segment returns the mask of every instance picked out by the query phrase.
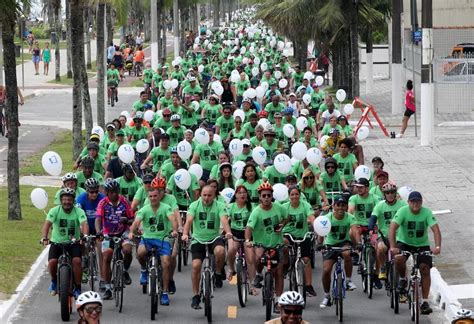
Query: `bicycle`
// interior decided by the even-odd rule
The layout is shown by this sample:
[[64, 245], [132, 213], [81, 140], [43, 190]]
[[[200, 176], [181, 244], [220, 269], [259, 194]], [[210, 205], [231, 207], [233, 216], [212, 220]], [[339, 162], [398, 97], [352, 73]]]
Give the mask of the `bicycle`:
[[387, 273], [387, 280], [385, 283], [385, 287], [387, 294], [390, 298], [390, 306], [394, 311], [395, 315], [399, 313], [399, 293], [398, 288], [399, 276], [397, 271], [395, 271], [394, 263], [394, 259], [391, 253], [389, 251], [387, 260], [385, 264]]
[[114, 242], [114, 245], [112, 257], [112, 278], [111, 280], [115, 303], [116, 308], [118, 308], [120, 313], [122, 312], [123, 304], [123, 290], [125, 286], [123, 281], [124, 267], [123, 257], [122, 250], [123, 236], [111, 236], [105, 235], [103, 240], [110, 240]]
[[371, 299], [373, 295], [374, 281], [375, 275], [375, 249], [372, 243], [368, 232], [363, 234], [362, 239], [362, 243], [363, 241], [361, 256], [362, 254], [362, 261], [359, 266], [359, 271], [361, 275], [363, 290], [367, 294], [369, 299]]
[[110, 102], [111, 107], [114, 107], [116, 101], [118, 101], [117, 98], [118, 98], [117, 93], [117, 89], [115, 85], [111, 85], [110, 87], [109, 85], [110, 96], [109, 100], [110, 98], [109, 104]]
[[140, 77], [141, 76], [142, 68], [143, 63], [141, 62], [135, 62], [134, 65], [134, 73], [136, 77]]
[[[181, 239], [182, 233], [180, 232], [178, 237], [177, 250], [178, 248], [177, 255], [177, 264], [178, 272], [182, 272], [182, 265], [187, 266], [188, 262], [189, 250], [189, 244]], [[186, 221], [187, 210], [186, 212], [186, 210], [180, 210], [179, 212], [183, 225]]]
[[313, 232], [307, 232], [301, 240], [297, 240], [293, 238], [291, 234], [285, 234], [285, 236], [289, 238], [293, 244], [290, 244], [289, 249], [289, 268], [288, 273], [290, 274], [289, 278], [289, 282], [290, 290], [296, 291], [302, 295], [306, 304], [305, 274], [305, 264], [302, 258], [301, 253], [301, 244], [309, 237], [313, 240]]
[[274, 248], [265, 248], [265, 252], [260, 261], [264, 266], [265, 273], [264, 274], [264, 282], [262, 290], [262, 297], [263, 305], [266, 309], [266, 321], [270, 320], [272, 312], [272, 308], [274, 305], [274, 292], [275, 294], [274, 285], [274, 278], [272, 270], [278, 266], [278, 261], [276, 257], [278, 253], [278, 247]]
[[95, 242], [96, 236], [89, 236], [89, 240], [87, 242], [86, 246], [87, 256], [83, 257], [84, 263], [83, 272], [87, 273], [88, 278], [87, 282], [89, 284], [91, 291], [95, 291], [95, 282], [98, 277], [98, 266], [96, 249]]
[[248, 281], [249, 276], [248, 275], [247, 262], [246, 264], [245, 254], [244, 239], [238, 239], [233, 236], [233, 240], [239, 243], [239, 248], [236, 255], [235, 266], [237, 278], [237, 287], [239, 302], [241, 306], [245, 308], [248, 297], [250, 285]]

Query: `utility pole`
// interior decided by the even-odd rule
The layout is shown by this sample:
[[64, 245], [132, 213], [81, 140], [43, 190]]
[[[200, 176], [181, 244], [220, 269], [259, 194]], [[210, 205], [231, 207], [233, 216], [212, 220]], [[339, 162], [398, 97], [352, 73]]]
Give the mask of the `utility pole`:
[[158, 65], [158, 38], [159, 32], [158, 27], [158, 23], [157, 14], [158, 16], [157, 7], [157, 0], [151, 0], [151, 9], [150, 7], [151, 13], [151, 65], [154, 72], [157, 69]]
[[[412, 45], [411, 44], [412, 62], [412, 72], [413, 90], [413, 94], [416, 100], [417, 99], [416, 92], [417, 94], [416, 85], [415, 62], [415, 44], [418, 45], [418, 42], [421, 41], [420, 31], [418, 27], [417, 2], [416, 0], [411, 0], [410, 5], [412, 31], [411, 34], [412, 35], [411, 39]], [[415, 137], [419, 136], [418, 135], [417, 120], [417, 116], [416, 111], [414, 115], [415, 133]], [[416, 106], [416, 101], [415, 102], [415, 108]]]
[[421, 145], [429, 145], [433, 144], [434, 136], [434, 115], [433, 94], [432, 71], [432, 61], [433, 51], [432, 44], [433, 40], [432, 5], [432, 0], [422, 0], [422, 51], [421, 74], [421, 94], [420, 98], [421, 108]]
[[174, 55], [175, 59], [179, 54], [180, 41], [179, 40], [179, 11], [178, 0], [173, 0], [173, 23], [174, 47]]
[[391, 48], [392, 50], [391, 56], [392, 62], [391, 66], [392, 86], [392, 115], [398, 115], [402, 113], [402, 108], [403, 92], [401, 91], [402, 81], [402, 71], [401, 44], [402, 46], [401, 37], [401, 22], [402, 4], [402, 0], [392, 0], [392, 38], [392, 44]]

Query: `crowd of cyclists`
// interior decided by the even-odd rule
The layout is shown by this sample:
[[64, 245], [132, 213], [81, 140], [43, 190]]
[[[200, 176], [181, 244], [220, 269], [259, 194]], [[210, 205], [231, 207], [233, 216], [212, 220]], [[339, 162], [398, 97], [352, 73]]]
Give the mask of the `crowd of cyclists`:
[[[135, 257], [142, 268], [138, 283], [145, 285], [148, 279], [146, 264], [147, 253], [154, 245], [161, 257], [164, 284], [160, 304], [169, 306], [176, 291], [175, 277], [177, 237], [190, 242], [192, 291], [179, 293], [192, 295], [192, 308], [200, 309], [199, 280], [206, 247], [199, 242], [214, 241], [211, 250], [215, 257], [215, 287], [220, 288], [237, 274], [234, 263], [240, 244], [244, 245], [251, 286], [250, 295], [258, 295], [263, 281], [261, 258], [267, 249], [276, 249], [279, 263], [274, 270], [276, 304], [273, 312], [281, 314], [283, 324], [288, 316], [301, 318], [303, 302], [299, 293], [284, 293], [288, 262], [289, 236], [302, 240], [320, 215], [324, 215], [331, 221], [331, 230], [327, 236], [309, 237], [300, 245], [305, 267], [305, 292], [308, 297], [317, 296], [312, 281], [312, 260], [323, 263], [321, 309], [331, 306], [330, 286], [332, 269], [339, 254], [327, 247], [352, 247], [354, 251], [362, 251], [362, 234], [368, 233], [373, 236], [377, 259], [374, 286], [378, 290], [387, 278], [384, 266], [388, 253], [396, 256], [396, 267], [401, 279], [399, 283], [400, 302], [406, 301], [407, 277], [404, 257], [399, 251], [430, 251], [434, 254], [441, 253], [441, 234], [433, 213], [423, 205], [422, 195], [414, 190], [403, 200], [381, 157], [372, 157], [370, 172], [367, 177], [356, 177], [356, 168], [365, 164], [364, 152], [339, 102], [316, 81], [318, 75], [299, 66], [293, 66], [285, 53], [285, 41], [245, 12], [243, 21], [233, 21], [230, 26], [212, 30], [202, 27], [192, 47], [171, 62], [162, 61], [155, 71], [148, 64], [141, 75], [145, 87], [129, 111], [124, 111], [106, 125], [105, 134], [92, 133], [72, 171], [64, 175], [62, 188], [57, 192], [54, 208], [49, 211], [42, 233], [44, 244], [52, 243], [49, 253], [50, 294], [57, 293], [56, 267], [60, 251], [54, 243], [70, 242], [71, 236], [97, 236], [102, 299], [113, 299], [111, 283], [111, 261], [114, 241], [103, 238], [118, 236], [123, 238], [124, 283], [131, 286], [133, 280], [128, 272]], [[127, 63], [133, 55], [136, 63], [144, 62], [141, 46], [135, 50], [126, 43], [109, 47], [108, 83], [118, 86]], [[431, 256], [424, 255], [419, 258], [423, 292], [421, 314], [430, 314], [432, 310], [428, 302]], [[83, 248], [78, 244], [70, 246], [75, 282], [74, 295], [77, 299], [81, 293]], [[354, 266], [359, 264], [359, 254], [348, 251], [342, 252], [348, 292], [357, 288], [351, 278]], [[124, 163], [120, 157], [120, 147], [127, 144], [136, 149], [132, 163]], [[303, 150], [315, 148], [321, 153], [321, 162], [300, 155], [298, 143], [303, 143]], [[282, 153], [291, 159], [291, 168], [282, 174], [278, 158]], [[182, 169], [189, 170], [190, 183], [185, 190], [179, 183]], [[141, 140], [148, 141], [148, 149], [142, 153], [137, 152]], [[428, 232], [431, 228], [434, 234], [434, 247], [430, 248]], [[182, 153], [185, 142], [189, 143], [190, 155]], [[96, 292], [91, 298], [103, 306]], [[257, 153], [267, 157], [262, 162]], [[232, 198], [224, 197], [230, 190]], [[243, 147], [236, 151], [235, 143]], [[316, 255], [322, 250], [322, 260]], [[281, 184], [285, 188], [282, 199]]]

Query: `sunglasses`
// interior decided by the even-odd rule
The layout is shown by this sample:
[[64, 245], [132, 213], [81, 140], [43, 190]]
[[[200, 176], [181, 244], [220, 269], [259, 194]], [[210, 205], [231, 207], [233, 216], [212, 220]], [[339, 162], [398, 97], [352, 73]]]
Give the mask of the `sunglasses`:
[[98, 194], [99, 191], [88, 191], [88, 193], [93, 194]]
[[151, 181], [145, 181], [142, 183], [147, 184], [151, 184]]
[[325, 169], [335, 169], [335, 166], [329, 165], [325, 167], [327, 168]]
[[172, 115], [163, 115], [163, 117], [170, 117]]
[[263, 194], [262, 193], [261, 198], [272, 198], [272, 194]]
[[308, 177], [303, 177], [304, 180], [313, 180], [314, 178], [314, 176], [306, 176]]
[[240, 121], [235, 121], [236, 124], [242, 124], [242, 122]]
[[398, 192], [395, 190], [391, 190], [387, 191], [384, 191], [384, 194], [395, 194]]
[[285, 314], [288, 315], [302, 315], [303, 310], [301, 309], [291, 309], [293, 310], [288, 309], [284, 309]]
[[84, 310], [85, 310], [86, 313], [91, 314], [94, 312], [99, 313], [103, 312], [102, 311], [102, 306], [85, 306]]

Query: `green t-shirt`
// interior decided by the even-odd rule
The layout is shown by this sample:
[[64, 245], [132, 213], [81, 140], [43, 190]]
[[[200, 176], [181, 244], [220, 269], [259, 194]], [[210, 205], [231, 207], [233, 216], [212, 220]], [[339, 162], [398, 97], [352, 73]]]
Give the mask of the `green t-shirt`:
[[277, 183], [285, 183], [286, 178], [290, 173], [291, 175], [291, 171], [286, 175], [281, 173], [277, 171], [274, 165], [271, 165], [265, 169], [263, 177], [269, 181], [271, 185], [273, 185]]
[[229, 136], [229, 131], [233, 129], [234, 125], [234, 119], [232, 116], [228, 118], [223, 117], [225, 116], [221, 116], [217, 118], [216, 122], [216, 126], [220, 126], [219, 133], [220, 137], [224, 142]]
[[368, 226], [368, 222], [372, 214], [374, 208], [381, 199], [377, 196], [369, 193], [367, 197], [364, 198], [357, 194], [350, 197], [349, 202], [349, 206], [355, 206], [354, 216], [356, 220], [357, 225]]
[[172, 147], [174, 147], [178, 145], [178, 143], [184, 139], [184, 133], [186, 129], [184, 126], [180, 126], [177, 128], [173, 127], [169, 127], [166, 131], [166, 132], [170, 137], [170, 144], [168, 144]]
[[381, 189], [380, 190], [380, 186], [374, 184], [372, 188], [369, 191], [369, 193], [373, 193], [372, 194], [376, 195], [382, 199], [383, 197], [384, 199], [384, 195]]
[[142, 208], [145, 204], [145, 202], [148, 197], [148, 193], [145, 187], [143, 186], [136, 191], [136, 192], [133, 198], [133, 200], [135, 200], [139, 202], [138, 207], [139, 205], [138, 209]]
[[144, 83], [151, 84], [152, 82], [153, 75], [154, 73], [152, 69], [150, 68], [143, 70], [143, 79]]
[[117, 141], [112, 142], [109, 146], [107, 152], [110, 153], [111, 153], [111, 157], [116, 157], [117, 155], [118, 150], [120, 146], [124, 144], [128, 144], [128, 143], [125, 139], [122, 144], [119, 145]]
[[144, 112], [147, 108], [150, 109], [154, 106], [153, 102], [149, 100], [148, 100], [144, 103], [140, 100], [139, 100], [135, 102], [132, 107], [132, 111], [140, 111]]
[[247, 223], [251, 213], [251, 209], [250, 212], [245, 205], [242, 209], [238, 207], [237, 203], [232, 203], [228, 206], [227, 211], [228, 209], [228, 215], [231, 222], [231, 228], [235, 230], [241, 231], [245, 230]]
[[200, 158], [200, 162], [199, 162], [204, 170], [211, 171], [214, 164], [216, 164], [218, 155], [219, 152], [223, 151], [223, 145], [213, 140], [213, 142], [209, 144], [198, 144], [195, 149], [194, 153], [198, 154]]
[[193, 106], [191, 105], [187, 106], [189, 110], [189, 111], [183, 107], [182, 114], [182, 119], [181, 124], [183, 125], [190, 126], [190, 127], [196, 124], [197, 124], [197, 114], [195, 111]]
[[273, 102], [271, 102], [267, 104], [264, 109], [268, 114], [268, 120], [272, 123], [274, 123], [274, 115], [276, 112], [280, 112], [280, 113], [285, 109], [285, 105], [281, 102], [279, 102], [277, 106], [274, 106]]
[[283, 208], [285, 208], [288, 212], [289, 221], [283, 229], [283, 234], [291, 234], [294, 239], [302, 239], [309, 230], [308, 223], [308, 217], [314, 214], [313, 210], [310, 204], [301, 200], [297, 208], [292, 207], [290, 202], [283, 204]]
[[87, 223], [87, 218], [84, 211], [80, 208], [76, 207], [73, 207], [70, 213], [66, 213], [61, 206], [57, 206], [49, 210], [47, 215], [46, 220], [52, 223], [51, 241], [55, 243], [66, 243], [70, 242], [70, 235], [73, 235], [76, 239], [80, 239], [80, 224]]
[[143, 238], [148, 239], [154, 239], [165, 240], [172, 231], [172, 224], [169, 218], [174, 217], [170, 206], [162, 202], [161, 201], [158, 208], [155, 212], [150, 204], [147, 205], [137, 211], [136, 218], [142, 220], [143, 234]]
[[274, 153], [278, 150], [279, 146], [279, 142], [277, 140], [273, 140], [272, 144], [268, 144], [266, 139], [261, 142], [261, 146], [265, 149], [267, 155], [267, 159], [271, 159]]
[[200, 189], [198, 181], [195, 175], [191, 173], [191, 183], [190, 187], [186, 191], [179, 188], [175, 183], [174, 177], [174, 173], [168, 178], [167, 188], [171, 191], [172, 195], [176, 198], [177, 204], [181, 206], [188, 206], [192, 203], [194, 194], [192, 193], [196, 190]]
[[347, 241], [351, 242], [350, 233], [351, 226], [357, 223], [354, 216], [346, 212], [342, 220], [336, 219], [332, 212], [331, 212], [326, 215], [331, 223], [331, 229], [329, 234], [325, 237], [324, 244], [329, 245], [335, 245]]
[[161, 146], [153, 148], [150, 152], [151, 157], [152, 155], [153, 162], [153, 166], [152, 171], [156, 173], [157, 172], [158, 172], [163, 164], [166, 160], [170, 159], [170, 148], [164, 149]]
[[201, 94], [202, 92], [202, 88], [198, 85], [196, 83], [195, 87], [191, 87], [191, 85], [188, 85], [182, 89], [184, 90], [182, 91], [184, 95], [187, 94], [193, 95], [197, 94]]
[[[77, 186], [81, 188], [85, 189], [85, 183], [87, 179], [84, 174], [83, 171], [78, 171], [80, 172], [76, 172], [77, 179], [78, 181]], [[96, 179], [99, 183], [101, 186], [103, 183], [103, 179], [102, 175], [94, 171], [91, 177]]]
[[277, 233], [275, 230], [284, 220], [288, 218], [288, 210], [279, 204], [272, 204], [272, 208], [269, 210], [265, 210], [258, 206], [252, 211], [247, 224], [248, 227], [252, 228], [253, 232], [253, 240], [255, 244], [261, 245], [266, 248], [272, 248], [278, 246], [283, 245], [283, 238], [281, 232]]
[[377, 223], [379, 231], [388, 239], [388, 233], [391, 222], [397, 211], [402, 207], [406, 206], [408, 204], [404, 201], [399, 199], [392, 205], [388, 204], [385, 200], [379, 202], [372, 211], [372, 215], [377, 218]]
[[[54, 204], [57, 206], [61, 205], [60, 196], [61, 189], [58, 189], [56, 193], [54, 199]], [[75, 194], [77, 198], [80, 194], [86, 192], [84, 189], [78, 186], [76, 187]]]
[[250, 122], [246, 122], [243, 126], [243, 129], [249, 133], [249, 137], [251, 137], [251, 138], [255, 136], [255, 126], [254, 128]]
[[354, 179], [354, 170], [353, 166], [357, 161], [357, 160], [354, 154], [350, 153], [344, 158], [339, 154], [341, 153], [337, 153], [332, 157], [337, 161], [338, 165], [338, 170], [342, 170], [344, 178], [346, 182], [348, 182]]
[[321, 202], [320, 191], [323, 189], [320, 183], [315, 180], [316, 181], [316, 185], [311, 187], [305, 187], [304, 191], [302, 188], [302, 193], [304, 194], [307, 199], [308, 203], [312, 206], [321, 206]]
[[204, 107], [205, 111], [204, 114], [204, 118], [209, 120], [211, 123], [215, 123], [216, 121], [220, 116], [220, 111], [222, 110], [222, 106], [220, 104], [214, 105], [206, 104]]
[[397, 231], [396, 240], [410, 246], [419, 247], [429, 246], [428, 228], [432, 227], [433, 225], [437, 224], [437, 221], [431, 210], [422, 206], [419, 214], [413, 214], [408, 206], [404, 206], [397, 211], [392, 221], [400, 226]]
[[188, 214], [189, 215], [193, 216], [193, 239], [192, 244], [196, 243], [195, 239], [196, 239], [202, 242], [206, 242], [211, 241], [220, 235], [221, 218], [227, 215], [226, 209], [224, 204], [215, 200], [214, 200], [210, 206], [205, 206], [201, 198], [189, 205]]
[[232, 128], [232, 138], [235, 139], [239, 139], [241, 140], [245, 138], [246, 137], [246, 133], [244, 128], [242, 126], [239, 132], [238, 130], [237, 132], [236, 128]]
[[140, 178], [136, 176], [135, 175], [131, 181], [127, 181], [124, 176], [123, 176], [116, 179], [118, 182], [120, 186], [120, 194], [127, 198], [130, 201], [132, 201], [136, 193], [143, 185], [143, 184]]
[[135, 127], [131, 127], [129, 132], [128, 135], [131, 136], [131, 140], [130, 145], [134, 148], [136, 147], [136, 143], [141, 139], [146, 139], [148, 135], [149, 131], [149, 129], [145, 127], [142, 126], [140, 129], [138, 129], [134, 126]]
[[259, 199], [258, 188], [262, 182], [262, 179], [258, 179], [252, 184], [246, 181], [243, 181], [243, 179], [240, 179], [236, 182], [235, 187], [239, 187], [237, 186], [242, 185], [247, 189], [249, 196], [250, 200], [252, 204], [257, 205], [259, 203]]
[[[162, 199], [161, 202], [162, 203], [169, 205], [171, 209], [173, 212], [178, 210], [178, 206], [176, 198], [173, 195], [169, 194], [166, 193]], [[150, 204], [150, 202], [148, 196], [149, 195], [147, 195], [142, 206], [142, 207]]]
[[237, 93], [238, 96], [243, 96], [243, 94], [249, 87], [250, 89], [250, 84], [249, 80], [245, 79], [247, 80], [242, 81], [240, 80], [236, 83]]
[[171, 111], [172, 114], [177, 114], [181, 116], [183, 112], [183, 107], [180, 105], [175, 106], [175, 105], [171, 104], [173, 105], [169, 105], [168, 107]]
[[111, 70], [113, 69], [108, 69], [107, 72], [107, 83], [109, 86], [113, 86], [117, 87], [119, 83], [120, 79], [120, 75], [118, 70], [117, 69]]
[[326, 194], [329, 192], [342, 192], [343, 188], [341, 183], [341, 179], [343, 178], [342, 172], [338, 170], [332, 175], [334, 176], [330, 176], [326, 171], [322, 172], [320, 176], [320, 180], [324, 190], [325, 190]]
[[162, 97], [159, 101], [160, 105], [160, 109], [163, 110], [168, 107], [172, 106], [173, 100], [173, 99], [171, 96], [170, 98]]

